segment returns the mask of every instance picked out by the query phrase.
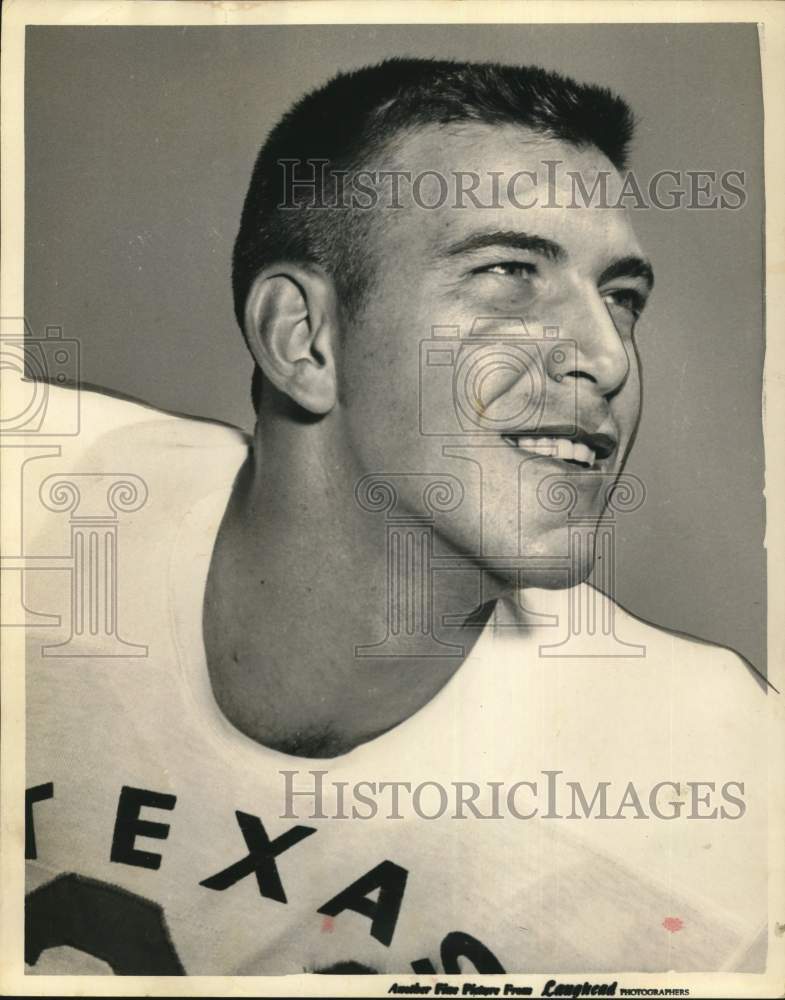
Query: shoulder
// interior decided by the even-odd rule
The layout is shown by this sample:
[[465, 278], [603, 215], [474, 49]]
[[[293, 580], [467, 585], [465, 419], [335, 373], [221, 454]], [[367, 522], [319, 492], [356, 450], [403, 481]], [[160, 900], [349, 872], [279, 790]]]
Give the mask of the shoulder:
[[188, 446], [198, 448], [221, 447], [246, 449], [249, 443], [247, 435], [237, 427], [204, 418], [167, 411], [137, 399], [91, 385], [65, 387], [46, 384], [46, 425], [50, 432], [44, 436], [57, 437], [62, 448], [73, 455], [87, 455], [97, 447], [110, 448], [122, 441], [144, 445], [156, 442], [161, 449]]
[[65, 474], [95, 474], [133, 473], [146, 478], [172, 478], [175, 471], [182, 475], [190, 468], [203, 482], [206, 489], [221, 486], [227, 477], [232, 478], [248, 451], [251, 439], [239, 428], [208, 419], [165, 411], [143, 402], [92, 386], [66, 387], [46, 385], [46, 426], [44, 432], [36, 441], [58, 451], [52, 462], [55, 471]]
[[[179, 674], [169, 666], [178, 662], [172, 625], [171, 576], [175, 565], [183, 578], [205, 550], [209, 554], [222, 512], [218, 503], [213, 517], [187, 536], [183, 532], [191, 512], [212, 495], [225, 504], [236, 474], [248, 452], [248, 438], [238, 429], [211, 421], [186, 417], [98, 391], [79, 389], [78, 394], [79, 434], [48, 439], [55, 443], [24, 475], [25, 553], [30, 571], [25, 573], [25, 602], [42, 616], [36, 627], [27, 628], [27, 681], [31, 774], [37, 766], [50, 769], [58, 737], [82, 747], [81, 728], [89, 729], [94, 718], [105, 720], [119, 740], [120, 716], [125, 719], [127, 706], [175, 698]], [[75, 390], [54, 388], [50, 403], [64, 417]], [[132, 731], [141, 731], [139, 718], [128, 715]], [[197, 601], [188, 611], [197, 621], [202, 607]], [[133, 669], [117, 669], [127, 659]]]
[[704, 639], [650, 622], [613, 601], [612, 605], [618, 634], [629, 637], [643, 648], [643, 658], [654, 671], [667, 671], [672, 677], [672, 683], [683, 692], [685, 699], [701, 703], [712, 702], [716, 708], [723, 703], [740, 707], [747, 704], [757, 705], [769, 694], [776, 696], [778, 692], [758, 669], [735, 650]]
[[124, 512], [124, 532], [130, 539], [137, 530], [145, 537], [155, 537], [154, 528], [171, 535], [172, 526], [194, 504], [212, 491], [228, 491], [250, 448], [249, 437], [238, 428], [208, 420], [167, 412], [133, 399], [91, 388], [48, 387], [46, 434], [35, 441], [30, 457], [43, 459], [29, 462], [23, 476], [26, 549], [31, 556], [61, 548], [62, 515], [70, 511], [73, 516], [106, 514], [106, 504], [119, 503], [117, 513]]

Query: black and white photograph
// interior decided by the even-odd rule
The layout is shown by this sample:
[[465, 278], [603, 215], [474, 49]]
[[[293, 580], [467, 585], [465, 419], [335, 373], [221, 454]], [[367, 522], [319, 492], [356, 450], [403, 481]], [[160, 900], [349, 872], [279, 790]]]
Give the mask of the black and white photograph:
[[785, 972], [782, 485], [783, 109], [784, 10], [776, 4], [205, 3], [14, 1], [3, 10], [2, 497], [2, 992], [24, 995], [483, 996], [779, 996]]

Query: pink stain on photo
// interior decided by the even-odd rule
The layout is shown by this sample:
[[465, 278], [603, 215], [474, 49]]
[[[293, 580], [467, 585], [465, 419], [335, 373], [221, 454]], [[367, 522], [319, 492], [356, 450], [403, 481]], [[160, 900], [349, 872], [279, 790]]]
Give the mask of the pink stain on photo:
[[684, 924], [680, 917], [672, 917], [668, 916], [662, 921], [662, 925], [669, 933], [675, 933], [681, 930]]

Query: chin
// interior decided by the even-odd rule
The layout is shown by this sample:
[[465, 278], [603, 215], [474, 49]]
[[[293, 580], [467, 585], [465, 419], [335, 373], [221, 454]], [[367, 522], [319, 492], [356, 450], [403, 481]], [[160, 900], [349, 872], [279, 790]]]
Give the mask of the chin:
[[[476, 564], [494, 577], [501, 590], [516, 590], [525, 587], [559, 590], [570, 588], [587, 580], [594, 568], [595, 556], [592, 532], [582, 533], [581, 544], [577, 546], [563, 523], [543, 532], [535, 539], [526, 539], [522, 545], [523, 553], [516, 558], [514, 545], [506, 548], [511, 556], [508, 565], [500, 565], [491, 557], [475, 558]], [[504, 551], [499, 538], [499, 551]]]
[[575, 586], [586, 581], [591, 574], [593, 567], [593, 560], [586, 564], [571, 568], [569, 572], [557, 571], [547, 568], [536, 568], [531, 571], [527, 569], [522, 573], [519, 584], [520, 588], [535, 588], [551, 590], [563, 590]]

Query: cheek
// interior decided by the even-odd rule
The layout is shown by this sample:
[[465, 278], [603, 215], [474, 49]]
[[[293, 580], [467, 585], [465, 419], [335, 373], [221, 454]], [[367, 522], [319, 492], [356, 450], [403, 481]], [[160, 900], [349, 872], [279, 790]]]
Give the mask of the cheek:
[[[391, 298], [385, 285], [369, 308], [351, 329], [346, 331], [341, 359], [343, 398], [353, 420], [368, 420], [374, 425], [381, 422], [389, 439], [392, 432], [410, 437], [419, 427], [418, 408], [420, 388], [420, 342], [428, 338], [429, 323], [419, 310], [414, 309], [411, 301]], [[369, 434], [375, 427], [369, 426], [366, 430]]]
[[374, 423], [381, 420], [387, 423], [386, 431], [390, 432], [389, 422], [394, 420], [396, 429], [402, 433], [417, 427], [416, 412], [419, 388], [419, 363], [418, 352], [407, 345], [405, 350], [389, 342], [374, 345], [370, 343], [356, 356], [347, 358], [344, 399], [347, 409], [355, 420], [367, 419]]
[[418, 455], [423, 443], [420, 432], [418, 355], [410, 350], [404, 351], [391, 340], [387, 342], [375, 338], [347, 359], [345, 389], [343, 396], [343, 444], [351, 453], [351, 460], [366, 471], [409, 471], [412, 464], [419, 465]]

